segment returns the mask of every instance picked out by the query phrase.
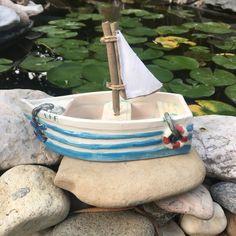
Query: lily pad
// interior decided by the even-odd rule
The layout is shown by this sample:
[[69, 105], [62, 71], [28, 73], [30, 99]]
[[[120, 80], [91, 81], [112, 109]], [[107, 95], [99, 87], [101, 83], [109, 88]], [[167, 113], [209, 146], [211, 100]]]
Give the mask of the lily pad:
[[173, 15], [175, 15], [181, 18], [187, 19], [185, 18], [191, 18], [195, 16], [191, 10], [177, 9], [173, 9], [169, 8], [167, 12]]
[[225, 89], [225, 91], [224, 92], [227, 97], [235, 103], [236, 103], [236, 84], [229, 86]]
[[50, 25], [46, 25], [42, 26], [34, 27], [31, 29], [34, 31], [47, 33], [53, 31], [58, 30], [60, 29], [56, 26]]
[[159, 66], [155, 65], [147, 65], [147, 67], [158, 80], [164, 83], [168, 82], [172, 80], [174, 76], [172, 72], [166, 69], [160, 68]]
[[191, 70], [195, 69], [199, 67], [199, 63], [194, 59], [189, 57], [181, 56], [164, 56], [163, 59], [159, 59], [153, 60], [153, 63], [158, 65], [162, 67], [172, 71], [183, 70]]
[[5, 58], [0, 58], [0, 73], [7, 71], [10, 69], [11, 69], [13, 61]]
[[191, 47], [188, 49], [195, 52], [208, 53], [210, 52], [210, 49], [208, 47], [204, 46], [194, 46], [192, 47]]
[[75, 14], [77, 13], [73, 14], [73, 13], [71, 14], [66, 15], [70, 17], [71, 17], [75, 20], [80, 21], [85, 21], [89, 20], [96, 21], [102, 21], [104, 18], [105, 17], [99, 14], [93, 13], [79, 13]]
[[44, 72], [49, 71], [49, 70], [62, 64], [64, 62], [60, 61], [55, 61], [53, 58], [49, 57], [37, 57], [32, 55], [28, 55], [22, 62], [21, 61], [20, 68], [24, 69], [28, 71], [39, 72]]
[[169, 88], [173, 91], [172, 92], [181, 94], [186, 97], [191, 98], [209, 97], [215, 93], [215, 88], [212, 86], [202, 84], [194, 85], [188, 85], [184, 83], [181, 79], [175, 79], [168, 83]]
[[36, 40], [36, 44], [41, 45], [43, 45], [47, 47], [48, 48], [54, 48], [59, 46], [62, 45], [63, 41], [64, 43], [64, 39], [60, 38], [40, 38]]
[[200, 116], [207, 115], [207, 113], [203, 111], [202, 110], [201, 106], [196, 104], [192, 104], [188, 106], [193, 114], [193, 116]]
[[189, 29], [183, 26], [179, 25], [173, 25], [171, 26], [159, 26], [156, 30], [157, 33], [161, 35], [164, 35], [173, 34], [173, 35], [186, 33], [190, 30]]
[[233, 30], [229, 28], [231, 27], [229, 24], [216, 22], [205, 22], [203, 23], [198, 23], [194, 28], [197, 30], [208, 33], [221, 34], [231, 33], [232, 31]]
[[80, 28], [85, 26], [86, 25], [80, 22], [73, 21], [68, 19], [58, 19], [60, 20], [56, 20], [50, 21], [47, 23], [50, 25], [55, 25], [61, 28], [66, 29], [80, 29]]
[[148, 42], [144, 44], [146, 45], [146, 46], [153, 49], [158, 50], [170, 51], [174, 49], [172, 48], [166, 48], [161, 45], [162, 44], [157, 44], [153, 42]]
[[142, 19], [153, 20], [157, 19], [161, 19], [165, 17], [164, 16], [163, 14], [153, 13], [152, 14], [146, 15], [142, 17]]
[[125, 38], [129, 44], [138, 44], [143, 43], [147, 41], [147, 37], [136, 37], [128, 35], [124, 35]]
[[181, 25], [184, 27], [189, 29], [193, 29], [200, 23], [196, 22], [188, 22]]
[[150, 60], [161, 57], [165, 54], [161, 51], [159, 51], [154, 49], [148, 48], [150, 49], [143, 50], [142, 48], [138, 48], [138, 50], [135, 50], [134, 48], [134, 50], [137, 54], [140, 59], [143, 60]]
[[200, 33], [193, 33], [192, 36], [199, 39], [206, 39], [214, 36], [210, 34]]
[[213, 72], [212, 71], [210, 68], [197, 68], [199, 69], [192, 70], [190, 74], [191, 78], [195, 79], [197, 81], [202, 83], [206, 85], [219, 86], [224, 86], [231, 85], [235, 83], [236, 83], [236, 76], [228, 71], [217, 69]]
[[71, 38], [77, 36], [78, 34], [77, 32], [73, 32], [68, 30], [59, 29], [55, 29], [55, 30], [48, 32], [47, 35], [48, 37], [57, 38]]
[[63, 64], [59, 66], [48, 71], [47, 76], [49, 82], [58, 87], [63, 88], [70, 88], [77, 87], [83, 84], [85, 82], [81, 79], [82, 77], [82, 67], [80, 66], [76, 63], [63, 63]]
[[137, 37], [142, 36], [148, 37], [151, 36], [156, 36], [156, 34], [155, 30], [152, 29], [147, 27], [140, 27], [131, 29], [125, 31], [126, 34], [133, 36], [139, 36]]
[[88, 82], [90, 83], [86, 83], [78, 87], [72, 89], [72, 93], [74, 94], [79, 93], [91, 92], [100, 91], [106, 90], [106, 89], [102, 84], [94, 82]]
[[196, 100], [195, 102], [201, 106], [201, 110], [205, 113], [210, 115], [211, 114], [226, 115], [230, 115], [235, 116], [236, 114], [236, 109], [235, 107], [230, 105], [223, 102], [212, 100]]
[[103, 85], [109, 78], [109, 71], [108, 66], [102, 66], [102, 65], [98, 63], [99, 64], [90, 63], [92, 64], [88, 64], [84, 66], [83, 67], [82, 74], [85, 79], [91, 82], [99, 83]]
[[137, 17], [141, 17], [151, 15], [151, 13], [145, 10], [139, 9], [123, 9], [125, 10], [121, 10], [121, 14], [124, 15], [133, 15], [133, 14], [137, 16]]
[[220, 49], [227, 50], [227, 51], [236, 50], [236, 38], [232, 37], [230, 38], [226, 38], [225, 40], [225, 38], [221, 40], [219, 40], [213, 39], [207, 41], [212, 44], [216, 47]]
[[89, 43], [87, 41], [74, 39], [68, 39], [63, 42], [63, 47], [66, 48], [70, 49], [74, 48], [78, 48], [82, 46], [87, 46]]
[[215, 63], [228, 69], [232, 69], [232, 70], [236, 69], [236, 55], [214, 55], [212, 59]]
[[68, 60], [81, 60], [88, 57], [89, 53], [87, 48], [83, 47], [75, 48], [69, 48], [59, 47], [61, 48], [57, 48], [56, 47], [55, 52], [64, 58]]
[[140, 23], [139, 19], [135, 18], [127, 17], [121, 17], [119, 21], [119, 25], [123, 28], [131, 28], [142, 27], [142, 23]]
[[158, 43], [162, 45], [165, 48], [176, 48], [180, 46], [180, 44], [187, 44], [191, 46], [195, 46], [197, 44], [194, 42], [190, 41], [186, 38], [173, 36], [169, 36], [165, 37], [157, 37], [154, 41], [154, 43]]

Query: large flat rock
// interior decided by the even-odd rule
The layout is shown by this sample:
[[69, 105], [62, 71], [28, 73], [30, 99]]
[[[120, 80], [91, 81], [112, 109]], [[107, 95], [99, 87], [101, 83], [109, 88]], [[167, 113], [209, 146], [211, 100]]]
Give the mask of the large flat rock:
[[48, 97], [46, 93], [40, 91], [17, 89], [12, 90], [0, 90], [0, 134], [1, 132], [0, 141], [0, 170], [4, 170], [18, 165], [25, 164], [37, 164], [52, 165], [57, 163], [60, 159], [59, 155], [46, 150], [43, 144], [39, 142], [34, 133], [29, 121], [25, 117], [22, 111], [20, 98], [36, 99]]
[[189, 154], [146, 160], [110, 163], [90, 162], [72, 158], [64, 157], [57, 173], [54, 183], [58, 186], [71, 192], [75, 195], [82, 201], [88, 204], [100, 207], [120, 207], [133, 206], [161, 199], [168, 197], [191, 190], [201, 184], [205, 176], [205, 168], [203, 163], [195, 151], [191, 151]]
[[193, 146], [197, 151], [204, 162], [207, 171], [207, 175], [216, 178], [236, 182], [236, 144], [236, 117], [231, 116], [211, 115], [206, 116], [196, 117], [194, 119], [193, 145]]

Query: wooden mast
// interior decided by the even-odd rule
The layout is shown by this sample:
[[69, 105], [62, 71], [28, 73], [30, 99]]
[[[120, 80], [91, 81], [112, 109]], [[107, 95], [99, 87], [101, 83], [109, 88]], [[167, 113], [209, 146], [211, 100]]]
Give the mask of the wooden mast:
[[118, 65], [116, 53], [115, 46], [114, 44], [116, 40], [114, 35], [112, 33], [111, 27], [109, 21], [102, 23], [102, 27], [104, 35], [104, 41], [106, 44], [108, 61], [110, 76], [111, 80], [112, 96], [113, 107], [114, 115], [116, 116], [120, 115], [120, 106], [119, 87], [120, 83], [119, 82], [119, 74], [117, 65]]

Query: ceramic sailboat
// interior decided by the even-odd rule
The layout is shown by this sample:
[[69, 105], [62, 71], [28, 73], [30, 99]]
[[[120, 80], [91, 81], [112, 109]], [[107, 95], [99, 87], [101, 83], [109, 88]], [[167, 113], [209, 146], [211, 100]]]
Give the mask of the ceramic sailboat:
[[115, 161], [124, 161], [164, 157], [180, 154], [188, 153], [191, 148], [191, 143], [193, 127], [193, 116], [181, 94], [177, 94], [158, 92], [162, 85], [146, 67], [129, 46], [121, 32], [117, 29], [116, 24], [111, 24], [106, 22], [102, 24], [104, 35], [102, 41], [106, 43], [111, 81], [109, 86], [113, 91], [107, 91], [95, 92], [34, 100], [23, 100], [23, 109], [26, 116], [30, 119], [36, 135], [45, 144], [47, 148], [57, 153], [74, 158], [78, 158], [83, 160], [108, 162]]

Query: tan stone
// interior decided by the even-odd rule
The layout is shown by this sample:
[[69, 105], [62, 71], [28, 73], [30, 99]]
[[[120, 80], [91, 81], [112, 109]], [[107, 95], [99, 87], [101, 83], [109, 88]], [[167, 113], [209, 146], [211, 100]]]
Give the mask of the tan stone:
[[171, 221], [165, 225], [159, 228], [159, 235], [162, 236], [185, 236], [185, 234], [182, 230], [176, 223], [176, 222], [172, 220], [173, 221]]
[[159, 206], [159, 207], [167, 211], [172, 212], [191, 215], [195, 216], [201, 219], [208, 219], [212, 218], [214, 212], [213, 211], [213, 201], [209, 192], [203, 185], [200, 185], [200, 186], [186, 193], [185, 193], [165, 199], [162, 200], [155, 203]]
[[193, 151], [188, 154], [169, 157], [135, 161], [110, 163], [92, 162], [84, 161], [67, 157], [63, 158], [54, 182], [59, 187], [68, 190], [78, 197], [82, 201], [88, 204], [100, 207], [121, 207], [132, 206], [161, 199], [185, 192], [197, 187], [203, 180], [205, 176], [205, 168], [201, 160], [196, 152]]
[[227, 232], [228, 236], [235, 236], [236, 234], [236, 214], [233, 214], [229, 212], [227, 212], [227, 218], [228, 222], [227, 227]]
[[223, 232], [226, 227], [227, 223], [226, 217], [223, 210], [220, 205], [215, 202], [214, 203], [214, 214], [212, 218], [208, 220], [202, 220], [196, 217], [189, 215], [184, 215], [181, 220], [180, 224], [185, 233], [191, 236], [215, 236]]

